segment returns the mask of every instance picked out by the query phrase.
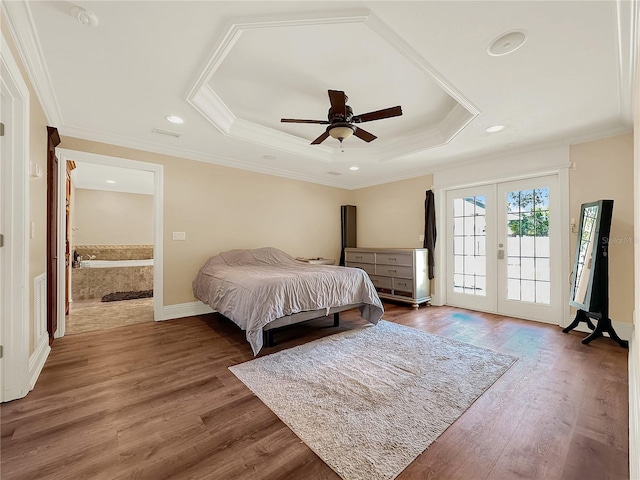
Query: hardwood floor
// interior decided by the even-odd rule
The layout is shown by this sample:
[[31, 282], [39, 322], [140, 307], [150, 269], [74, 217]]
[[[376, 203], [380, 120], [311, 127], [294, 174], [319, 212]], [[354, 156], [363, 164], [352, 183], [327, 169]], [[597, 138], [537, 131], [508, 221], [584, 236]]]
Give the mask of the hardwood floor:
[[[3, 479], [169, 479], [335, 480], [339, 478], [228, 370], [228, 366], [254, 358], [242, 332], [228, 321], [212, 315], [127, 326], [104, 332], [81, 333], [57, 340], [35, 388], [26, 398], [1, 405], [1, 475]], [[558, 327], [446, 307], [411, 308], [386, 303], [384, 319], [520, 357], [518, 362], [504, 375], [399, 476], [398, 480], [628, 479], [628, 405], [627, 352], [606, 337], [582, 346], [582, 333], [563, 334]], [[332, 317], [276, 333], [276, 346], [260, 353], [267, 354], [365, 323], [353, 311], [342, 314], [341, 328], [330, 328]]]

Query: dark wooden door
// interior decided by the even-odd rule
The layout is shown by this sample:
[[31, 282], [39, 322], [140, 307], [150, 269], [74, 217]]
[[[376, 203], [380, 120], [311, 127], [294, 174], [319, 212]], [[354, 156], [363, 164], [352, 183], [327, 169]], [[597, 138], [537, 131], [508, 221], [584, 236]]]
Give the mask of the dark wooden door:
[[71, 255], [70, 249], [71, 227], [70, 208], [71, 210], [71, 192], [72, 188], [71, 175], [71, 171], [76, 168], [75, 161], [66, 161], [66, 171], [65, 192], [66, 196], [65, 209], [66, 226], [65, 237], [65, 314], [69, 315], [70, 283]]
[[58, 293], [57, 289], [58, 271], [58, 196], [59, 170], [58, 160], [55, 153], [55, 148], [60, 143], [60, 139], [57, 129], [53, 127], [47, 127], [48, 134], [47, 165], [47, 276], [47, 326], [49, 337], [49, 344], [53, 343], [53, 336], [57, 329], [57, 299]]

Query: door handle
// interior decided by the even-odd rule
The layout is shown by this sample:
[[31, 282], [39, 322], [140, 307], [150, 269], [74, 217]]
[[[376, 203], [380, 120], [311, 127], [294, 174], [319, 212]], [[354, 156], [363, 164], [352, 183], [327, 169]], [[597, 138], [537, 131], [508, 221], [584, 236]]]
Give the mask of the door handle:
[[504, 259], [505, 253], [504, 249], [499, 249], [498, 252], [498, 259]]

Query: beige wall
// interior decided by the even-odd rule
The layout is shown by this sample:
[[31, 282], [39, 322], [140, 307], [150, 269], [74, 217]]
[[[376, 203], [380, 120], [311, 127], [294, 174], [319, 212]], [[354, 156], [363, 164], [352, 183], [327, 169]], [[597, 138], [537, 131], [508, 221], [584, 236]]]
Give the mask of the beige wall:
[[431, 189], [433, 184], [433, 175], [427, 175], [410, 179], [359, 189], [352, 192], [353, 204], [357, 206], [357, 238], [359, 247], [385, 247], [408, 248], [421, 248], [423, 243], [418, 236], [424, 234], [424, 206], [426, 190]]
[[153, 195], [148, 195], [76, 188], [72, 200], [73, 205], [72, 232], [72, 245], [153, 245]]
[[[576, 170], [570, 170], [570, 216], [579, 224], [580, 204], [604, 199], [613, 199], [614, 203], [609, 249], [609, 282], [610, 316], [613, 321], [631, 323], [633, 318], [634, 298], [634, 172], [633, 134], [625, 134], [618, 136], [572, 145], [570, 150], [571, 160], [576, 166]], [[571, 266], [573, 264], [577, 234], [572, 233], [570, 238], [571, 256]]]
[[[340, 251], [340, 205], [350, 203], [351, 192], [345, 190], [168, 156], [73, 138], [62, 137], [62, 148], [160, 164], [164, 166], [163, 238], [164, 250], [164, 305], [193, 302], [191, 283], [198, 270], [207, 258], [222, 251], [237, 248], [277, 247], [294, 256], [319, 256], [338, 259]], [[173, 231], [186, 232], [186, 241], [172, 241]]]
[[29, 89], [30, 101], [29, 121], [30, 125], [29, 134], [30, 139], [29, 152], [30, 161], [38, 164], [43, 174], [38, 178], [29, 178], [29, 217], [28, 221], [33, 222], [35, 237], [29, 241], [29, 276], [28, 280], [29, 296], [29, 354], [33, 353], [34, 349], [33, 328], [33, 279], [46, 271], [46, 197], [47, 187], [46, 183], [47, 149], [47, 118], [30, 81], [6, 24], [3, 17], [0, 21], [0, 28], [7, 41], [7, 45], [20, 70], [23, 78]]

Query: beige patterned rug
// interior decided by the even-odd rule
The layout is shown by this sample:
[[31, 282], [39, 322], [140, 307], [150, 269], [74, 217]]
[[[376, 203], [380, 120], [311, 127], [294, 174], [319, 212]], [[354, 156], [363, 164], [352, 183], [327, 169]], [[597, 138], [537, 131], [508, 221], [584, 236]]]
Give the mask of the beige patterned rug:
[[243, 382], [321, 458], [344, 480], [393, 480], [517, 360], [513, 357], [427, 333], [422, 331], [381, 320], [377, 325], [341, 333], [231, 367], [231, 371]]

